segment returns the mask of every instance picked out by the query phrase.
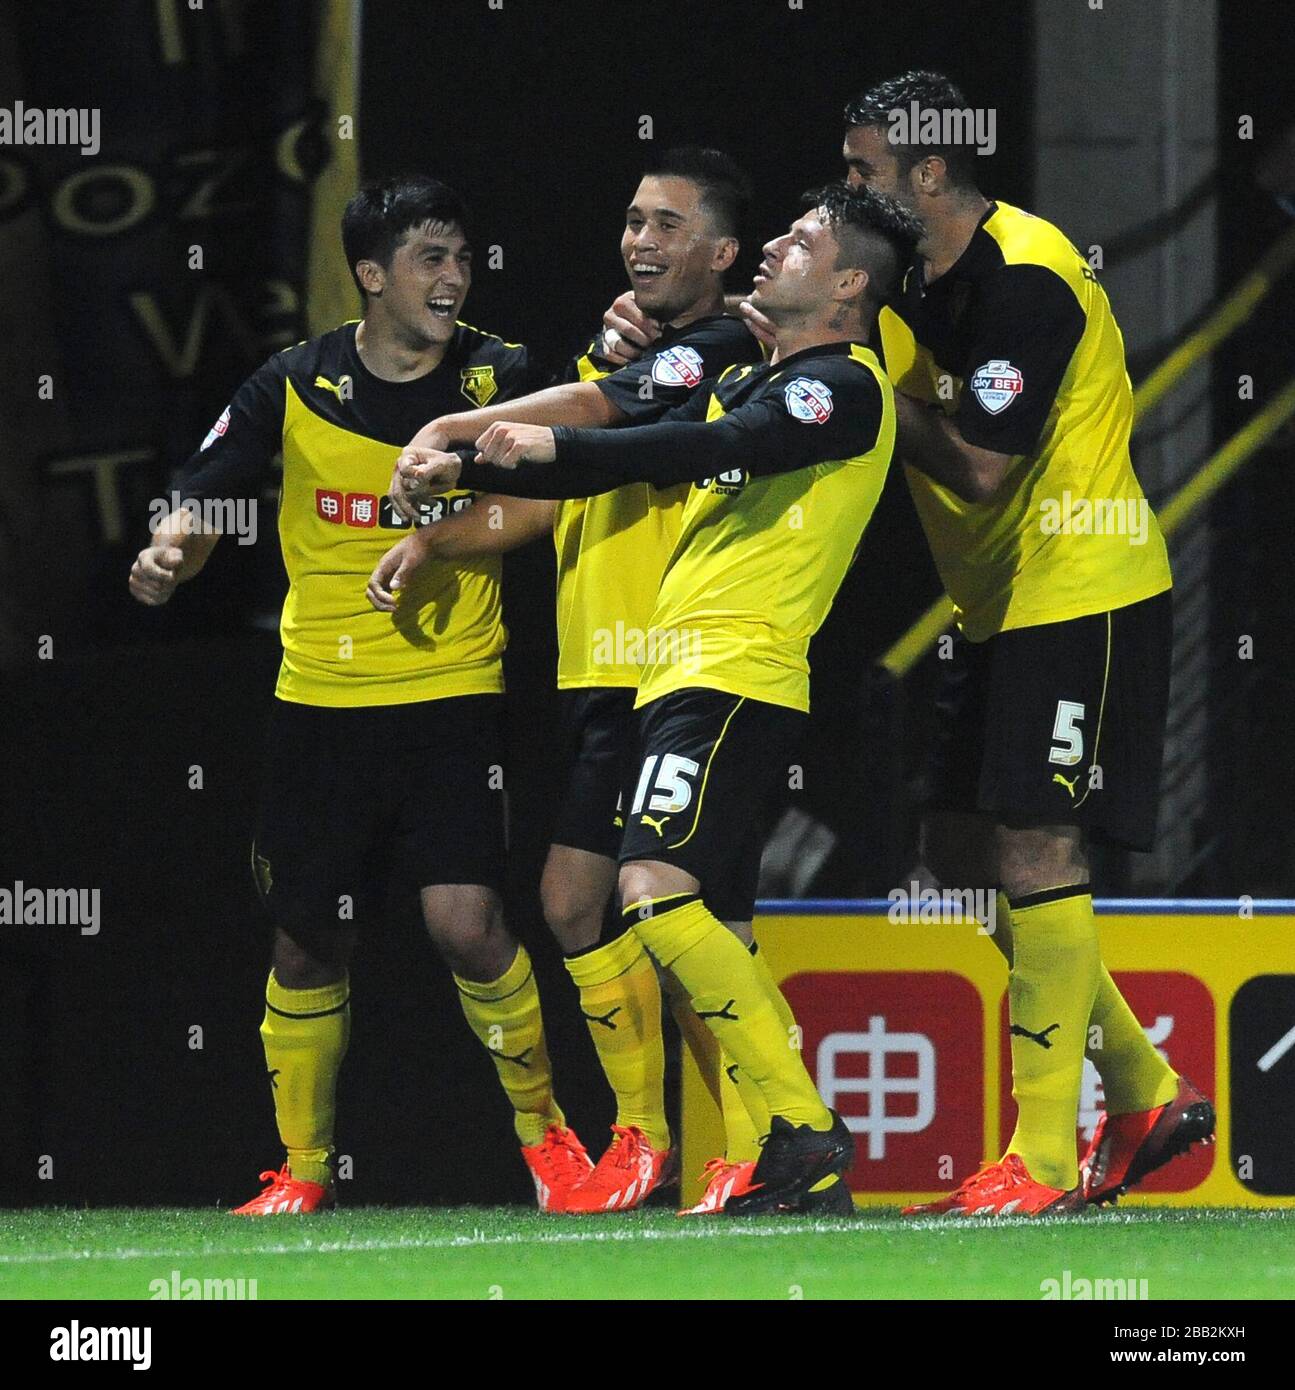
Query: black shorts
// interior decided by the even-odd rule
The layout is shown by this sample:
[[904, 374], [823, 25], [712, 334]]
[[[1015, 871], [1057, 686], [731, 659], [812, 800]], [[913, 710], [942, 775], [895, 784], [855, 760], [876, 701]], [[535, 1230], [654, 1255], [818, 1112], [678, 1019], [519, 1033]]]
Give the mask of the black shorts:
[[635, 690], [631, 688], [579, 688], [559, 691], [569, 752], [567, 782], [551, 842], [571, 847], [616, 860], [623, 830], [623, 812], [637, 772]]
[[807, 715], [785, 707], [707, 689], [687, 689], [667, 694], [639, 709], [638, 740], [639, 764], [619, 861], [659, 860], [676, 866], [698, 879], [703, 902], [722, 921], [747, 921], [753, 916], [762, 854], [777, 793], [788, 785], [789, 769], [808, 722]]
[[937, 700], [938, 722], [928, 809], [987, 813], [998, 823], [1018, 829], [1032, 825], [1078, 824], [1094, 842], [1145, 851], [1154, 846], [1172, 653], [1172, 590], [1131, 605], [1078, 619], [1005, 631], [977, 644], [958, 638]]
[[505, 804], [503, 788], [502, 695], [461, 696], [385, 707], [331, 708], [275, 700], [253, 858], [258, 887], [276, 925], [294, 937], [337, 926], [364, 927], [377, 920], [389, 878], [413, 888], [441, 884], [468, 884], [500, 889], [505, 867]]

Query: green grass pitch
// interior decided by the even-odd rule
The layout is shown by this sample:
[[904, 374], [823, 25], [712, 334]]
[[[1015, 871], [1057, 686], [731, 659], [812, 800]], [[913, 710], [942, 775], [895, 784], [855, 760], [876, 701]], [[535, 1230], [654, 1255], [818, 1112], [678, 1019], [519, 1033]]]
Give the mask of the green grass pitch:
[[1160, 1209], [1096, 1212], [1039, 1221], [1009, 1219], [985, 1224], [901, 1220], [894, 1210], [870, 1210], [849, 1221], [680, 1219], [661, 1207], [617, 1217], [553, 1217], [517, 1208], [353, 1208], [309, 1218], [238, 1219], [217, 1211], [139, 1209], [0, 1212], [0, 1297], [150, 1299], [159, 1280], [183, 1290], [182, 1280], [253, 1280], [257, 1299], [308, 1298], [600, 1299], [977, 1298], [1040, 1299], [1045, 1279], [1146, 1279], [1150, 1299], [1288, 1299], [1295, 1295], [1295, 1211]]

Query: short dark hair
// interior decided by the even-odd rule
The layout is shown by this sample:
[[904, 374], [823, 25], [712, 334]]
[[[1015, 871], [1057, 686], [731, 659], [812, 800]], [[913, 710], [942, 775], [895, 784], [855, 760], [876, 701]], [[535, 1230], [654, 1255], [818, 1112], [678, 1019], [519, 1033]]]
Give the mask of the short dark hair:
[[[920, 110], [965, 110], [969, 106], [961, 89], [944, 74], [924, 70], [908, 72], [877, 84], [847, 104], [844, 119], [849, 126], [892, 127], [891, 113], [899, 109], [907, 113], [915, 101]], [[916, 163], [931, 155], [937, 155], [944, 161], [951, 184], [959, 188], [976, 187], [975, 150], [968, 144], [935, 144], [892, 141], [901, 171], [906, 175]]]
[[426, 224], [456, 225], [469, 239], [471, 218], [466, 204], [458, 193], [436, 179], [423, 175], [398, 176], [367, 184], [351, 198], [343, 212], [341, 230], [344, 252], [357, 287], [364, 293], [355, 267], [360, 260], [372, 260], [386, 268], [407, 233]]
[[924, 229], [920, 220], [894, 199], [866, 186], [851, 188], [842, 182], [805, 194], [805, 209], [821, 208], [839, 246], [837, 268], [856, 267], [867, 270], [869, 278], [868, 294], [878, 305], [891, 302], [901, 286], [904, 273], [913, 262]]
[[735, 160], [722, 151], [711, 147], [687, 146], [669, 149], [644, 169], [644, 176], [677, 177], [693, 183], [700, 190], [701, 200], [721, 235], [739, 237], [752, 196], [752, 182]]

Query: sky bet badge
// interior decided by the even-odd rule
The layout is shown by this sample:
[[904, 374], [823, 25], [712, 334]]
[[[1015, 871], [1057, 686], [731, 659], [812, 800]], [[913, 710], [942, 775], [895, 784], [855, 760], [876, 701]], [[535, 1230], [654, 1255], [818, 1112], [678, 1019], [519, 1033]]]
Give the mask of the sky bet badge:
[[996, 415], [1010, 405], [1023, 389], [1022, 373], [1006, 360], [991, 360], [976, 370], [971, 379], [971, 388], [982, 407], [991, 414]]
[[485, 406], [498, 394], [493, 365], [467, 367], [461, 371], [461, 389], [463, 394], [479, 408]]

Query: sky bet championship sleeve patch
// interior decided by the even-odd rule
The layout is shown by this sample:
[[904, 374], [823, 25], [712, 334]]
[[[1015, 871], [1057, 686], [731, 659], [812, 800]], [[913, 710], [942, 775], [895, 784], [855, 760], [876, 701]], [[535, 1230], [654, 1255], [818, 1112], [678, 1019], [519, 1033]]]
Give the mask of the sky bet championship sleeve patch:
[[813, 378], [797, 377], [787, 384], [784, 390], [785, 403], [791, 416], [802, 423], [824, 424], [833, 411], [832, 392], [826, 384]]
[[703, 378], [704, 372], [702, 358], [696, 350], [688, 346], [674, 346], [663, 351], [655, 357], [651, 371], [651, 378], [661, 385], [691, 389], [697, 386]]
[[1023, 374], [1007, 360], [991, 360], [975, 370], [971, 378], [971, 389], [981, 406], [990, 414], [997, 415], [1009, 406], [1023, 390]]
[[231, 407], [227, 406], [205, 437], [198, 452], [204, 451], [219, 438], [225, 435], [231, 422]]

